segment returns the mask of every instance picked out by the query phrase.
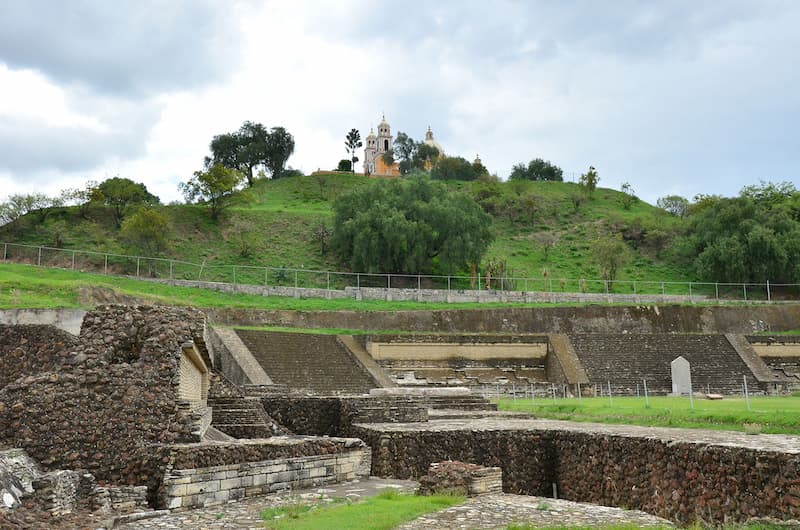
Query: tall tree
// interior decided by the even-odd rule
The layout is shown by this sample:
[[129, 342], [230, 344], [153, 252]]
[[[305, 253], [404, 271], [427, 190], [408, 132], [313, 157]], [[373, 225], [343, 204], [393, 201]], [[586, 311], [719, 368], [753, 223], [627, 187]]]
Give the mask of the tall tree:
[[596, 170], [593, 166], [590, 166], [587, 172], [581, 175], [579, 184], [584, 188], [587, 197], [591, 198], [596, 188], [599, 181], [599, 177]]
[[340, 197], [334, 205], [334, 223], [332, 247], [339, 258], [353, 270], [369, 272], [386, 272], [415, 274], [436, 271], [446, 273], [469, 269], [471, 265], [480, 261], [492, 239], [490, 227], [491, 218], [465, 193], [449, 191], [442, 183], [433, 181], [425, 176], [413, 176], [406, 179], [384, 180], [372, 182]]
[[351, 168], [354, 173], [355, 171], [355, 165], [359, 159], [356, 154], [357, 150], [363, 146], [361, 139], [360, 132], [353, 127], [346, 136], [345, 144], [346, 150], [351, 155]]
[[96, 187], [99, 194], [94, 196], [104, 204], [111, 207], [114, 217], [115, 224], [119, 227], [126, 212], [131, 207], [137, 205], [155, 205], [160, 203], [159, 198], [149, 193], [144, 184], [135, 182], [127, 178], [113, 177], [102, 182]]
[[225, 167], [221, 164], [214, 164], [205, 171], [197, 171], [188, 182], [179, 184], [179, 188], [188, 202], [201, 201], [208, 206], [213, 220], [217, 220], [221, 212], [229, 205], [234, 192], [244, 179], [243, 175], [239, 171]]
[[210, 145], [212, 156], [206, 158], [205, 165], [207, 169], [218, 164], [233, 170], [238, 170], [245, 176], [250, 187], [255, 184], [255, 168], [262, 166], [271, 173], [272, 178], [280, 177], [286, 163], [294, 150], [294, 138], [282, 127], [275, 127], [270, 130], [260, 123], [245, 121], [238, 131], [215, 136]]
[[273, 127], [267, 137], [266, 154], [263, 164], [271, 174], [271, 179], [280, 178], [283, 174], [286, 163], [294, 151], [295, 147], [294, 137], [283, 127]]
[[414, 168], [413, 161], [419, 144], [405, 133], [398, 131], [396, 138], [395, 138], [392, 151], [394, 160], [398, 162], [400, 173], [404, 175], [410, 172]]

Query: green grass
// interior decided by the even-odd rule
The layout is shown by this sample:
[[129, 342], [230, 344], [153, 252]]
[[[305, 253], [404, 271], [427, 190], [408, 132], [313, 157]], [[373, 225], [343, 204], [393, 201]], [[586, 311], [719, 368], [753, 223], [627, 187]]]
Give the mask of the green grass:
[[[337, 311], [341, 310], [376, 311], [458, 309], [509, 307], [544, 307], [552, 304], [455, 303], [451, 304], [427, 302], [336, 299], [299, 298], [228, 293], [192, 287], [179, 287], [123, 277], [7, 263], [0, 265], [0, 309], [29, 308], [88, 308], [90, 304], [79, 301], [79, 291], [88, 288], [104, 288], [121, 295], [127, 295], [150, 303], [204, 308], [277, 309], [307, 311]], [[570, 307], [579, 304], [562, 304]]]
[[391, 529], [402, 523], [412, 520], [422, 515], [462, 503], [466, 499], [455, 496], [419, 496], [397, 493], [393, 491], [384, 491], [376, 497], [372, 497], [362, 502], [341, 505], [315, 505], [307, 508], [291, 506], [284, 509], [268, 509], [261, 513], [266, 528], [278, 530], [314, 530], [322, 528], [356, 530], [374, 530]]
[[694, 410], [690, 408], [689, 398], [659, 397], [649, 397], [650, 408], [646, 408], [644, 397], [613, 397], [613, 407], [607, 398], [559, 399], [555, 401], [548, 399], [501, 399], [498, 403], [498, 409], [531, 413], [538, 417], [575, 421], [707, 429], [726, 430], [746, 432], [745, 424], [760, 424], [762, 433], [779, 434], [800, 434], [800, 397], [750, 397], [751, 411], [747, 410], [745, 399], [728, 397], [722, 400], [694, 399]]

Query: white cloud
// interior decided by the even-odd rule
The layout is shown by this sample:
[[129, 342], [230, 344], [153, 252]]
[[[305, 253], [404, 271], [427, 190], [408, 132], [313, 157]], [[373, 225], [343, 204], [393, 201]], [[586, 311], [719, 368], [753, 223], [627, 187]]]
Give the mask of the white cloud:
[[[23, 53], [19, 47], [29, 39], [19, 30], [0, 39], [0, 147], [3, 191], [120, 174], [143, 182], [165, 201], [179, 198], [176, 185], [200, 168], [212, 136], [237, 129], [245, 119], [286, 128], [296, 137], [296, 151], [289, 164], [306, 172], [333, 167], [346, 155], [343, 144], [346, 131], [355, 126], [365, 136], [384, 111], [393, 128], [420, 139], [429, 124], [448, 153], [471, 159], [478, 152], [489, 169], [505, 176], [514, 163], [547, 157], [568, 172], [582, 172], [591, 163], [600, 169], [601, 185], [617, 188], [625, 180], [650, 201], [667, 194], [732, 193], [759, 179], [797, 179], [798, 70], [791, 67], [800, 40], [795, 29], [800, 21], [800, 8], [794, 2], [671, 2], [667, 4], [568, 2], [443, 2], [405, 5], [356, 2], [301, 2], [172, 4], [162, 22], [148, 15], [128, 29], [120, 21], [133, 5], [123, 4], [120, 16], [94, 2], [80, 3], [90, 19], [110, 22], [104, 31], [59, 31]], [[50, 27], [52, 17], [39, 24], [24, 3], [6, 19], [6, 27]], [[104, 36], [115, 30], [121, 34], [111, 45]], [[148, 42], [154, 26], [160, 31]]]

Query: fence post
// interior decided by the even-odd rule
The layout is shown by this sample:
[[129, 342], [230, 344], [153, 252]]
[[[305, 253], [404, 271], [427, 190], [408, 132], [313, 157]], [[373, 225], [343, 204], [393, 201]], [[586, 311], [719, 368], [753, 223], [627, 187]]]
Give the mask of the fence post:
[[41, 257], [42, 249], [41, 245], [38, 249], [38, 255], [37, 262], [37, 266], [41, 266]]
[[140, 272], [140, 257], [137, 256], [136, 275], [137, 278], [139, 278]]
[[268, 287], [268, 267], [265, 267], [265, 284], [264, 282], [265, 287]]
[[7, 255], [8, 243], [4, 243], [4, 251], [3, 260], [6, 261], [7, 259]]
[[766, 285], [767, 299], [769, 303], [771, 301], [770, 284], [769, 280], [766, 281]]
[[360, 289], [360, 273], [357, 273], [357, 289], [361, 290]]
[[108, 254], [105, 254], [104, 257], [104, 274], [108, 275]]
[[72, 254], [72, 260], [71, 267], [73, 271], [75, 268], [75, 252], [73, 249]]
[[480, 290], [481, 290], [481, 276], [479, 271], [478, 274], [478, 278], [477, 289]]
[[448, 274], [447, 281], [447, 285], [448, 293], [451, 289], [451, 278]]
[[421, 277], [418, 273], [417, 277], [418, 281], [418, 285], [417, 289], [418, 291], [421, 290]]
[[331, 272], [327, 271], [327, 290], [330, 290], [330, 273]]
[[692, 295], [692, 282], [690, 281], [688, 285], [689, 285], [689, 297], [693, 296]]
[[743, 285], [744, 301], [747, 301], [747, 294], [746, 287], [746, 283], [744, 284]]
[[715, 282], [715, 295], [717, 300], [719, 300], [719, 286], [718, 282]]
[[633, 284], [633, 292], [635, 296], [637, 293], [636, 285], [636, 281], [634, 279]]
[[294, 287], [297, 288], [298, 286], [298, 271], [299, 270], [295, 269], [295, 276]]
[[169, 279], [172, 280], [173, 278], [173, 264], [174, 264], [173, 260], [170, 260], [170, 266], [169, 275]]
[[391, 289], [391, 274], [387, 274], [387, 289]]
[[233, 280], [233, 284], [235, 287], [236, 283], [236, 267], [234, 264], [232, 267]]

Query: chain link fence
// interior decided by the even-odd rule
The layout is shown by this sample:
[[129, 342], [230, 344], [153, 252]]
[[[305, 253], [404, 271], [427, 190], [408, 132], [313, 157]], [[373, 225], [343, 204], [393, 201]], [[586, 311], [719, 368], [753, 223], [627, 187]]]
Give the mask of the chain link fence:
[[157, 258], [9, 243], [2, 243], [2, 262], [24, 264], [147, 279], [200, 281], [227, 284], [336, 290], [370, 288], [459, 291], [490, 291], [627, 295], [685, 296], [694, 299], [742, 301], [800, 300], [800, 284], [697, 282], [618, 280], [611, 281], [583, 278], [486, 277], [479, 273], [475, 276], [382, 274], [324, 271], [279, 267], [236, 265], [214, 265], [162, 258]]

